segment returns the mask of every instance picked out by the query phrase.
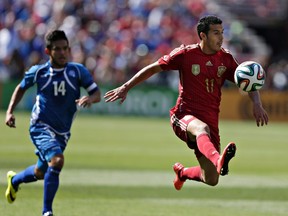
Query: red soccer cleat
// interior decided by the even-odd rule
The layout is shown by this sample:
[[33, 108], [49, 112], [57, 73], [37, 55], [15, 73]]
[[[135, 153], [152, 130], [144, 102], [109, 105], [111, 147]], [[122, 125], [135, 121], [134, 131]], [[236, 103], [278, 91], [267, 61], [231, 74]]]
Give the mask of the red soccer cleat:
[[231, 142], [224, 148], [223, 152], [218, 161], [217, 166], [217, 172], [221, 175], [223, 176], [228, 174], [229, 170], [228, 166], [229, 162], [235, 155], [236, 151], [236, 147], [235, 143]]
[[176, 175], [176, 176], [173, 182], [174, 184], [175, 189], [177, 190], [181, 190], [182, 187], [186, 180], [181, 179], [181, 173], [184, 168], [184, 166], [180, 163], [178, 162], [174, 164], [173, 169]]

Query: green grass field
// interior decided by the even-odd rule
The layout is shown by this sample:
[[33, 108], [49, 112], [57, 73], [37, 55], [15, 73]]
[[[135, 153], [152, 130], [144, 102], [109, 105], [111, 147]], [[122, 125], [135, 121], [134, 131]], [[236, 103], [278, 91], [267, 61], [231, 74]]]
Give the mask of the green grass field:
[[[103, 116], [89, 115], [79, 113], [72, 128], [72, 136], [65, 154], [65, 166], [61, 175], [61, 184], [54, 203], [54, 211], [56, 216], [175, 216], [183, 215], [204, 216], [281, 216], [288, 215], [288, 161], [287, 157], [288, 147], [287, 137], [288, 124], [271, 122], [265, 127], [257, 127], [254, 122], [244, 122], [222, 121], [220, 125], [222, 146], [224, 147], [229, 141], [235, 141], [238, 147], [236, 156], [231, 162], [229, 175], [221, 178], [218, 186], [210, 187], [197, 182], [187, 181], [181, 191], [175, 191], [172, 183], [174, 176], [171, 166], [178, 161], [187, 166], [197, 165], [192, 151], [174, 135], [169, 125], [169, 118], [154, 118]], [[8, 170], [20, 171], [27, 166], [35, 163], [36, 159], [33, 153], [34, 148], [29, 139], [28, 129], [29, 119], [29, 113], [16, 112], [16, 129], [7, 128], [4, 123], [5, 113], [0, 111], [0, 116], [2, 120], [0, 142], [0, 216], [41, 216], [42, 202], [42, 182], [31, 184], [22, 185], [15, 203], [7, 204], [4, 195], [6, 188], [6, 174]]]

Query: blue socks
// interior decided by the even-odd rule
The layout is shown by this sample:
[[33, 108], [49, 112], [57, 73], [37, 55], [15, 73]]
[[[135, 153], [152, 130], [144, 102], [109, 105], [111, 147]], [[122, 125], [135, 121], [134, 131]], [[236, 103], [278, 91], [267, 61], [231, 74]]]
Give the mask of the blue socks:
[[12, 184], [15, 189], [17, 189], [19, 185], [19, 184], [24, 183], [28, 183], [37, 181], [37, 179], [34, 174], [34, 171], [35, 165], [32, 165], [21, 172], [16, 174], [12, 179]]
[[44, 181], [44, 198], [43, 213], [50, 211], [52, 212], [52, 204], [56, 193], [58, 189], [59, 183], [59, 175], [61, 171], [61, 170], [54, 167], [48, 167], [46, 174], [45, 172]]
[[[44, 198], [43, 213], [51, 211], [52, 213], [52, 204], [59, 185], [59, 175], [61, 171], [62, 170], [54, 167], [48, 167], [46, 174], [45, 172], [44, 181]], [[28, 183], [37, 181], [37, 179], [34, 174], [34, 171], [35, 165], [32, 165], [21, 172], [16, 174], [12, 179], [13, 188], [14, 187], [17, 191], [19, 184], [24, 183]]]

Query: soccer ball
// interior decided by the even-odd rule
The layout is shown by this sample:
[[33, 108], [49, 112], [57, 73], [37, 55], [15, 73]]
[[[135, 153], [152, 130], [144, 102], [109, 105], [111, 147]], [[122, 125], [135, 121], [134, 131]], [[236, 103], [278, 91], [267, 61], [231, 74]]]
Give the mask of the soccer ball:
[[265, 82], [265, 72], [261, 65], [259, 63], [252, 61], [246, 61], [242, 63], [236, 68], [234, 75], [234, 79], [237, 86], [241, 89], [246, 92], [249, 92], [258, 90], [262, 88]]

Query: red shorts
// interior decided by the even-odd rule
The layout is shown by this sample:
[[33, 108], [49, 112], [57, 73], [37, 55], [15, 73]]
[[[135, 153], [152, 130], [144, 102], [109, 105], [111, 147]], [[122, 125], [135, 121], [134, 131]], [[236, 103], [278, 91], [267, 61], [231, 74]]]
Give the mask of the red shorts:
[[[183, 141], [186, 142], [187, 146], [191, 149], [194, 149], [195, 153], [198, 159], [202, 155], [198, 149], [196, 141], [197, 140], [193, 141], [189, 140], [187, 133], [187, 127], [192, 120], [198, 119], [195, 116], [191, 115], [179, 114], [175, 114], [175, 113], [171, 115], [170, 119], [170, 123], [173, 129], [175, 134]], [[210, 135], [211, 141], [214, 145], [216, 149], [220, 152], [220, 141], [219, 130], [220, 129], [211, 127], [208, 124], [210, 131]]]

